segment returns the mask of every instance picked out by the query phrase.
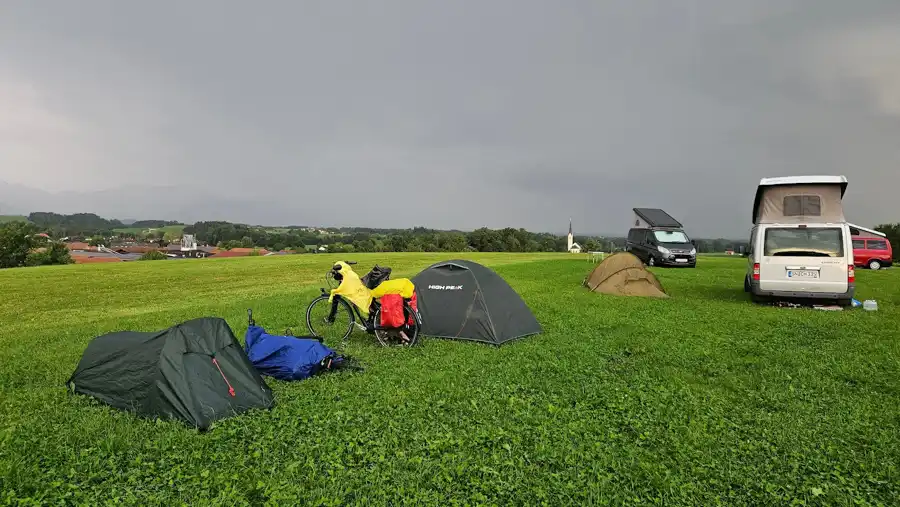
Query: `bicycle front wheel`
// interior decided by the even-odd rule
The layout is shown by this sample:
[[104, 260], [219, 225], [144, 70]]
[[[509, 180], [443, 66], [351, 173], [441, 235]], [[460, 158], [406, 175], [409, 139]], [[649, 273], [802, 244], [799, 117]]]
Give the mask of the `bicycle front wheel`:
[[343, 346], [352, 332], [355, 321], [350, 305], [343, 299], [336, 296], [330, 303], [328, 295], [318, 297], [311, 302], [306, 311], [306, 321], [310, 334], [321, 339], [323, 343], [333, 348]]

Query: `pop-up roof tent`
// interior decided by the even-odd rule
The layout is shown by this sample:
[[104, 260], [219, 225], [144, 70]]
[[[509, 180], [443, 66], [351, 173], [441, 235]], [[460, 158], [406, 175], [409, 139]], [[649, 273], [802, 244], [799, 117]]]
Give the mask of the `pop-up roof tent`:
[[845, 176], [791, 176], [761, 179], [757, 189], [753, 209], [753, 223], [802, 223], [811, 221], [829, 223], [845, 223], [842, 201], [849, 182]]
[[680, 229], [683, 227], [681, 223], [662, 209], [652, 208], [633, 208], [634, 215], [632, 228], [671, 228]]
[[865, 238], [886, 238], [887, 236], [885, 233], [864, 227], [854, 224], [848, 224], [850, 227], [851, 235], [856, 237]]

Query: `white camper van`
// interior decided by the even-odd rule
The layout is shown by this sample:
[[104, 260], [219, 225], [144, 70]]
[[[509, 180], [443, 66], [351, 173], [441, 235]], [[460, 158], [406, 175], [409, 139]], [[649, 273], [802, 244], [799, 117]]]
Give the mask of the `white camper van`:
[[855, 289], [855, 276], [853, 250], [850, 228], [844, 217], [842, 201], [848, 182], [845, 176], [795, 176], [761, 179], [755, 196], [747, 273], [745, 279], [745, 290], [751, 293], [756, 301], [778, 298], [788, 299], [801, 298], [833, 301], [842, 305], [850, 305]]

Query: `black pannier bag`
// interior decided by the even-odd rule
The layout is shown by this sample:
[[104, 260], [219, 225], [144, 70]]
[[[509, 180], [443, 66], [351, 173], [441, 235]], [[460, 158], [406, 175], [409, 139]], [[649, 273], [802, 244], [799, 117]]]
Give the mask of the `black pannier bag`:
[[391, 271], [392, 271], [390, 267], [381, 267], [376, 264], [371, 271], [361, 278], [361, 282], [370, 290], [375, 289], [378, 285], [387, 280], [389, 280]]

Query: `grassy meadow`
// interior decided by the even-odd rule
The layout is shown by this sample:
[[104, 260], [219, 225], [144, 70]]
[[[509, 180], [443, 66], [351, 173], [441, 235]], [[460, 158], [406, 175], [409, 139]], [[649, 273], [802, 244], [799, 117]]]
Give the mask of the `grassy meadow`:
[[[224, 316], [241, 339], [246, 329], [246, 308], [253, 308], [256, 321], [270, 330], [304, 332], [305, 305], [315, 296], [334, 257], [315, 255], [56, 266], [0, 270], [0, 503], [27, 505], [400, 505], [540, 504], [551, 505], [656, 504], [675, 505], [895, 505], [900, 492], [900, 269], [858, 272], [858, 299], [877, 299], [879, 312], [784, 309], [752, 305], [742, 289], [743, 258], [701, 258], [697, 269], [654, 269], [672, 298], [652, 300], [592, 294], [579, 286], [592, 267], [581, 255], [473, 254], [466, 257], [497, 269], [531, 306], [545, 333], [499, 347], [427, 338], [414, 349], [379, 349], [371, 336], [356, 333], [347, 351], [361, 360], [366, 372], [331, 374], [296, 383], [272, 381], [277, 407], [221, 421], [205, 434], [177, 423], [139, 419], [68, 393], [63, 385], [92, 337], [112, 330], [157, 330], [197, 316]], [[354, 254], [361, 275], [375, 263], [393, 267], [395, 277], [412, 275], [448, 254]]]

